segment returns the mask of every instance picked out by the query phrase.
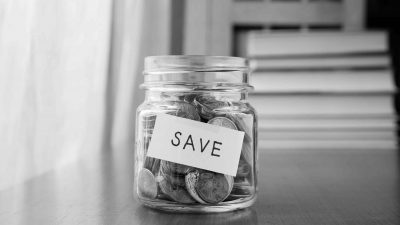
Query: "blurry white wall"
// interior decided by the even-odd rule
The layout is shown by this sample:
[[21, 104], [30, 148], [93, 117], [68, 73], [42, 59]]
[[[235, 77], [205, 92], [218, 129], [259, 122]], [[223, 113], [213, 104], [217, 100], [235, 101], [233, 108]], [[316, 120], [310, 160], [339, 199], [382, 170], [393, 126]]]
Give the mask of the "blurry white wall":
[[90, 1], [68, 0], [34, 0], [30, 1], [14, 0], [0, 0], [0, 190], [14, 185], [79, 159], [93, 156], [100, 151], [114, 151], [120, 148], [133, 148], [134, 110], [144, 96], [136, 89], [142, 80], [141, 73], [144, 55], [168, 53], [168, 23], [169, 1], [119, 0], [102, 0]]

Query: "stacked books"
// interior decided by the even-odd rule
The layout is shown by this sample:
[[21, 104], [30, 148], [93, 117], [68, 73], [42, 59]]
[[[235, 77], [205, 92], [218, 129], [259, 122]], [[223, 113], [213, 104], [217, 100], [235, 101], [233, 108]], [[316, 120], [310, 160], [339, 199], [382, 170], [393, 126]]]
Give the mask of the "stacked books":
[[258, 31], [248, 33], [245, 44], [246, 55], [250, 60], [250, 64], [253, 71], [250, 80], [255, 89], [254, 93], [249, 97], [249, 101], [257, 110], [259, 117], [259, 148], [270, 149], [290, 148], [341, 149], [359, 148], [364, 149], [392, 149], [397, 147], [397, 120], [394, 99], [396, 88], [394, 82], [387, 42], [387, 35], [383, 32], [359, 32], [355, 33], [341, 32], [289, 33], [274, 33]]

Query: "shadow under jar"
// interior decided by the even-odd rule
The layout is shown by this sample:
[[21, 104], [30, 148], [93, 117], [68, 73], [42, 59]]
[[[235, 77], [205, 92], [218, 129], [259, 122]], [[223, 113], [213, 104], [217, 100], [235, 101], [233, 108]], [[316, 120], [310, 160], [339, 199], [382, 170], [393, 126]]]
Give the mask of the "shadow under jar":
[[[145, 59], [144, 83], [140, 86], [145, 90], [145, 101], [137, 108], [136, 123], [136, 137], [134, 195], [146, 206], [167, 211], [182, 212], [220, 212], [236, 210], [251, 206], [256, 199], [257, 185], [257, 116], [255, 110], [247, 101], [248, 92], [254, 88], [248, 84], [248, 67], [246, 59], [235, 57], [209, 56], [150, 56]], [[238, 166], [234, 176], [215, 172], [207, 169], [207, 163], [201, 168], [148, 156], [149, 145], [153, 147], [152, 138], [157, 118], [160, 114], [167, 114], [173, 116], [235, 130], [244, 133], [242, 145], [237, 147], [240, 151], [239, 160], [230, 162], [232, 165], [223, 166]], [[176, 124], [171, 123], [169, 129], [173, 129]], [[198, 141], [193, 137], [192, 143]], [[161, 151], [169, 151], [165, 149], [157, 149]]]

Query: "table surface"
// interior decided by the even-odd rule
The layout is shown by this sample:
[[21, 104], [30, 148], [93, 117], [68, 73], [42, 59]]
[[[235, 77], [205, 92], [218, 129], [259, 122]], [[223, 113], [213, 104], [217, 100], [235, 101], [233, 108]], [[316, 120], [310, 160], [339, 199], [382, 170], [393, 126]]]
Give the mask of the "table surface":
[[16, 187], [0, 192], [0, 224], [38, 224], [42, 225], [105, 224], [219, 224], [308, 224], [358, 224], [362, 225], [375, 224], [400, 224], [400, 159], [398, 150], [296, 150], [268, 151], [259, 150], [259, 191], [257, 203], [250, 208], [233, 212], [216, 214], [178, 214], [161, 212], [141, 206], [132, 196], [133, 169], [133, 156], [132, 151], [103, 152], [96, 157], [78, 162], [40, 176]]

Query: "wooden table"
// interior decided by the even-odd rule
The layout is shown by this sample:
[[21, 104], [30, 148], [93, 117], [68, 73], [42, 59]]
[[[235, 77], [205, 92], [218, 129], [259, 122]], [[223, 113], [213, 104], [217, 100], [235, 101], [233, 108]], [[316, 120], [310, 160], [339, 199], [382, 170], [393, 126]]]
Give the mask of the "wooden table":
[[258, 200], [254, 206], [248, 209], [229, 213], [201, 215], [197, 214], [177, 214], [165, 213], [143, 207], [132, 197], [133, 167], [133, 151], [122, 151], [104, 152], [97, 156], [40, 176], [12, 189], [0, 191], [0, 224], [58, 225], [91, 224], [95, 225], [122, 224], [244, 224], [248, 225], [255, 224], [319, 224], [357, 224], [361, 225], [376, 224], [400, 224], [400, 158], [397, 150], [335, 150], [259, 151], [259, 191]]

